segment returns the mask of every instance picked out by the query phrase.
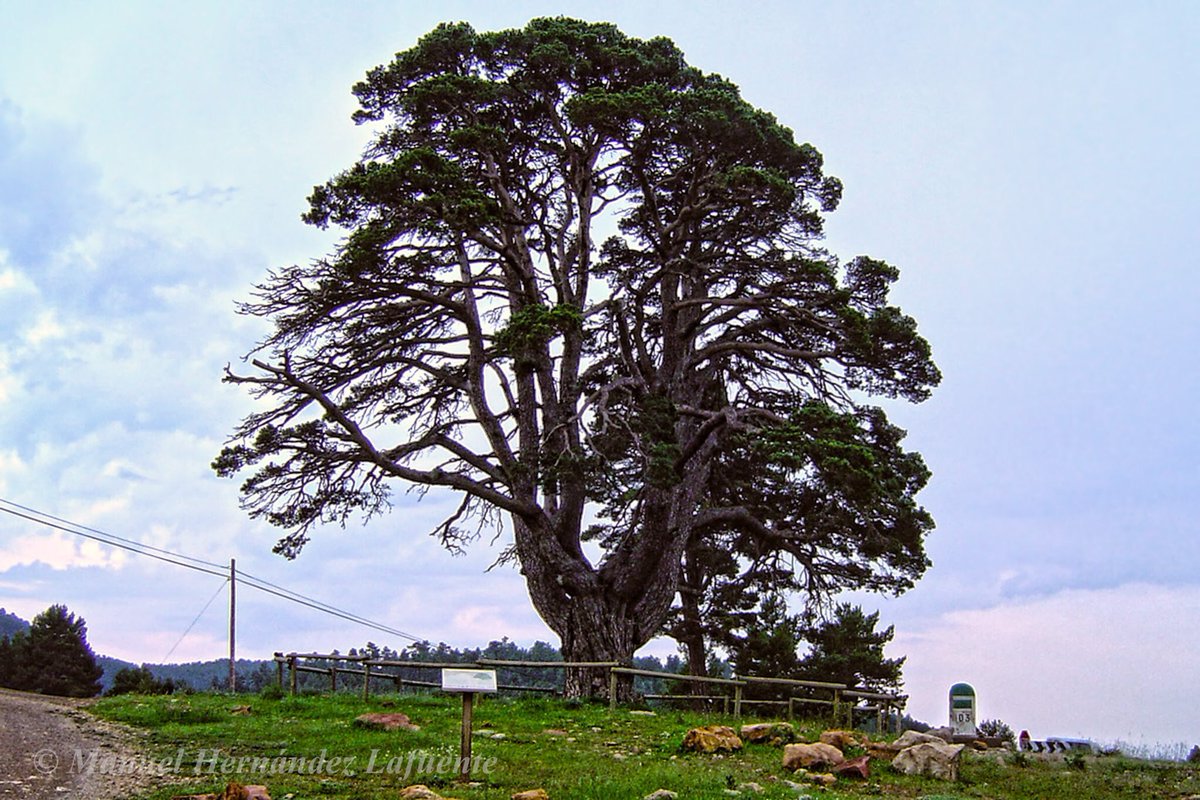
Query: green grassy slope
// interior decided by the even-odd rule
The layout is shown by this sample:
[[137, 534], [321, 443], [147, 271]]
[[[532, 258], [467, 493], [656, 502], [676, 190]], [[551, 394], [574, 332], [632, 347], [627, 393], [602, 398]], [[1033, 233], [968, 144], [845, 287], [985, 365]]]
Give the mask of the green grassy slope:
[[[472, 800], [507, 798], [515, 792], [541, 787], [555, 800], [636, 800], [662, 787], [677, 792], [682, 799], [728, 798], [727, 790], [753, 781], [764, 791], [742, 797], [797, 800], [798, 792], [783, 781], [803, 781], [780, 767], [781, 750], [752, 744], [736, 755], [681, 754], [678, 747], [686, 730], [695, 725], [721, 723], [737, 726], [747, 721], [689, 712], [663, 711], [651, 717], [620, 710], [611, 716], [604, 706], [570, 706], [556, 700], [488, 698], [476, 705], [473, 748], [477, 768], [472, 785], [456, 785], [452, 762], [458, 756], [461, 707], [457, 697], [392, 695], [363, 700], [351, 695], [270, 699], [255, 695], [194, 695], [177, 697], [122, 696], [100, 700], [92, 710], [103, 717], [147, 729], [165, 779], [186, 784], [165, 786], [147, 797], [160, 800], [185, 792], [217, 791], [229, 781], [267, 785], [273, 798], [394, 798], [401, 787], [422, 782], [446, 796]], [[1119, 757], [1097, 758], [1078, 765], [1031, 760], [1023, 766], [972, 755], [964, 762], [961, 781], [953, 783], [896, 775], [883, 762], [872, 762], [872, 777], [866, 781], [842, 781], [830, 790], [804, 789], [815, 798], [858, 798], [862, 797], [1038, 799], [1181, 798], [1200, 793], [1200, 772], [1194, 765], [1137, 761]], [[408, 715], [421, 730], [386, 732], [355, 727], [353, 719], [366, 711], [399, 711]], [[820, 723], [803, 723], [801, 733], [815, 739]], [[230, 713], [235, 706], [250, 706], [249, 714]]]

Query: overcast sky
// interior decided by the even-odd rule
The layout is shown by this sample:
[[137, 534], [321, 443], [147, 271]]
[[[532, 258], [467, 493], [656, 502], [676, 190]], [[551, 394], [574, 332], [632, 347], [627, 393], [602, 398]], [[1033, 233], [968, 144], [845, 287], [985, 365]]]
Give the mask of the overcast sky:
[[[927, 404], [890, 410], [935, 473], [921, 499], [939, 523], [928, 544], [935, 567], [902, 599], [862, 598], [898, 631], [889, 655], [903, 655], [912, 714], [945, 724], [947, 689], [959, 680], [976, 686], [981, 713], [1034, 733], [1154, 742], [1200, 742], [1196, 632], [1200, 627], [1200, 545], [1197, 538], [1197, 254], [1200, 250], [1200, 7], [1193, 3], [602, 3], [296, 3], [0, 3], [0, 497], [140, 541], [239, 568], [421, 637], [467, 647], [501, 637], [555, 640], [530, 608], [520, 577], [509, 569], [483, 574], [496, 553], [485, 547], [454, 559], [427, 537], [445, 502], [399, 495], [400, 509], [362, 529], [322, 531], [294, 563], [270, 554], [276, 531], [250, 522], [237, 508], [236, 483], [215, 478], [208, 465], [248, 405], [238, 390], [219, 383], [223, 366], [242, 357], [263, 330], [232, 311], [268, 269], [323, 255], [334, 239], [299, 222], [309, 190], [355, 161], [366, 133], [352, 125], [350, 85], [443, 20], [467, 20], [480, 30], [520, 26], [535, 16], [561, 14], [614, 22], [632, 36], [671, 36], [695, 66], [723, 75], [824, 153], [828, 172], [845, 181], [845, 200], [828, 222], [829, 245], [844, 258], [867, 253], [901, 267], [895, 299], [918, 320], [946, 380]], [[0, 514], [0, 605], [27, 618], [59, 601], [86, 618], [95, 650], [134, 661], [162, 661], [222, 580], [138, 558]], [[249, 591], [238, 594], [240, 655], [405, 642]], [[174, 652], [172, 661], [225, 656], [225, 602], [218, 599]]]

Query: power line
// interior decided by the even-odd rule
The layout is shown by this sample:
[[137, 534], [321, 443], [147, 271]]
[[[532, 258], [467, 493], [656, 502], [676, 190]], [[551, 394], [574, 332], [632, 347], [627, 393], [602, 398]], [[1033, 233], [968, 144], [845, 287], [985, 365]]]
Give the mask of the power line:
[[145, 550], [153, 551], [221, 570], [225, 569], [225, 565], [177, 553], [140, 542], [128, 539], [55, 516], [17, 503], [0, 497], [0, 502], [29, 513], [64, 524], [83, 531], [87, 531], [104, 537], [108, 539], [123, 542]]
[[[0, 511], [28, 521], [182, 567], [223, 578], [228, 582], [228, 574], [222, 565], [152, 546], [94, 529], [0, 498], [0, 503], [14, 507], [9, 509], [0, 504]], [[422, 638], [335, 607], [243, 572], [239, 572], [242, 582], [251, 588], [378, 631], [413, 641], [421, 641]], [[207, 567], [213, 567], [222, 571], [216, 571]]]
[[[169, 563], [220, 577], [225, 577], [225, 573], [216, 571], [175, 559], [149, 552], [119, 541], [114, 541], [60, 524], [19, 512], [0, 506], [0, 511], [42, 525], [89, 539], [114, 547], [122, 549]], [[7, 503], [9, 502], [0, 498], [0, 502]]]
[[262, 586], [249, 583], [251, 587], [267, 593], [277, 594], [266, 587], [284, 592], [291, 596], [286, 599], [306, 605], [310, 603], [321, 610], [370, 627], [374, 627], [384, 632], [414, 641], [421, 641], [421, 638], [405, 632], [385, 626], [380, 625], [368, 619], [343, 610], [302, 594], [277, 585], [240, 570], [238, 574], [240, 578], [247, 578]]
[[211, 605], [224, 588], [229, 583], [226, 579], [217, 589], [203, 607], [163, 658], [161, 663], [165, 663], [170, 656], [186, 637], [195, 625]]

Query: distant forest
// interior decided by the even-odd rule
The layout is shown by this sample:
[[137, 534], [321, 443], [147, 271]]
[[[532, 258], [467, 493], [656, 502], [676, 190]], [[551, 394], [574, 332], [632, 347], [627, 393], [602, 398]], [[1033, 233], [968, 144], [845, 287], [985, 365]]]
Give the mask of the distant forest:
[[[538, 641], [528, 648], [503, 638], [482, 648], [454, 648], [445, 643], [434, 645], [426, 641], [417, 642], [399, 651], [370, 642], [361, 647], [328, 651], [332, 655], [362, 656], [391, 661], [454, 663], [473, 663], [481, 658], [520, 661], [562, 661], [560, 650], [549, 643]], [[228, 681], [228, 658], [210, 661], [181, 664], [145, 664], [155, 678], [183, 684], [196, 690], [225, 689]], [[499, 668], [498, 681], [501, 685], [561, 689], [563, 671], [553, 668]], [[278, 671], [274, 660], [239, 660], [236, 667], [239, 691], [255, 692], [278, 681]], [[653, 656], [635, 657], [634, 666], [643, 669], [683, 674], [687, 665], [677, 656], [671, 655], [665, 661]], [[411, 682], [436, 682], [440, 677], [435, 669], [394, 667], [387, 670]], [[296, 679], [300, 690], [329, 690], [329, 677], [301, 671]], [[361, 678], [348, 671], [338, 675], [338, 690], [362, 689]], [[108, 680], [120, 669], [137, 665], [100, 656]], [[326, 669], [337, 662], [305, 659], [304, 665]], [[645, 691], [660, 691], [666, 686], [646, 684]]]

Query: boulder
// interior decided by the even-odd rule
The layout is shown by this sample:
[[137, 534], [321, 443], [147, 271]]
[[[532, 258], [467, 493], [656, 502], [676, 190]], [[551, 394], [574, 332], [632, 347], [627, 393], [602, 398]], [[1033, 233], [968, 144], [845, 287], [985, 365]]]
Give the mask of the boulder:
[[540, 788], [511, 794], [511, 800], [549, 800], [549, 796], [545, 789]]
[[782, 722], [774, 723], [760, 723], [743, 725], [740, 730], [741, 739], [751, 743], [764, 743], [774, 746], [779, 746], [796, 741], [796, 731], [790, 723]]
[[870, 755], [866, 755], [847, 760], [832, 767], [832, 772], [839, 777], [845, 777], [866, 779], [869, 778], [869, 767]]
[[944, 742], [925, 742], [907, 748], [898, 753], [892, 762], [893, 769], [908, 775], [923, 775], [943, 780], [957, 781], [963, 745], [951, 745]]
[[793, 771], [801, 768], [805, 769], [822, 766], [834, 766], [843, 762], [845, 758], [841, 751], [830, 745], [818, 742], [810, 744], [789, 744], [784, 747], [782, 764], [784, 768]]
[[828, 730], [821, 733], [819, 737], [819, 741], [837, 748], [843, 751], [848, 747], [853, 746], [858, 746], [862, 744], [862, 738], [855, 732], [843, 730]]
[[893, 742], [866, 742], [865, 746], [869, 755], [877, 759], [891, 761], [901, 751], [915, 745], [925, 743], [946, 744], [946, 740], [934, 735], [910, 730], [905, 732]]
[[400, 730], [419, 731], [420, 727], [412, 723], [407, 715], [397, 712], [383, 713], [374, 712], [361, 715], [354, 720], [354, 726], [389, 731]]
[[825, 787], [829, 787], [836, 783], [837, 777], [830, 773], [817, 773], [809, 775], [809, 778], [814, 784]]
[[946, 740], [940, 737], [930, 733], [923, 733], [911, 730], [906, 730], [895, 741], [891, 743], [891, 747], [897, 752], [917, 744], [925, 743], [946, 744]]
[[712, 725], [693, 729], [687, 732], [681, 745], [682, 750], [703, 753], [711, 753], [719, 751], [726, 751], [731, 752], [741, 750], [743, 746], [742, 741], [730, 726]]

